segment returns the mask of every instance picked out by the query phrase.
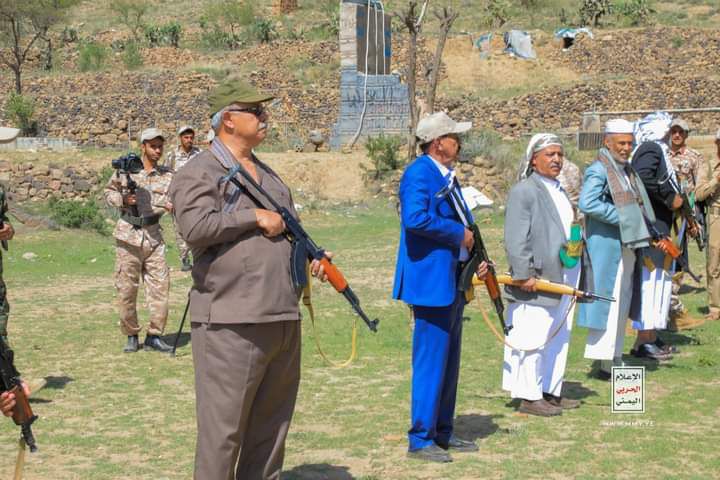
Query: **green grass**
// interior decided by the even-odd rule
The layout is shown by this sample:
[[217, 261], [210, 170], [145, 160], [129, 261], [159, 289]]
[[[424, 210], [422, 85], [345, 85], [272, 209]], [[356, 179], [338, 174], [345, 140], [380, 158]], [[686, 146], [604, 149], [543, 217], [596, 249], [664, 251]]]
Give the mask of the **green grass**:
[[[411, 325], [407, 307], [390, 299], [399, 223], [392, 207], [383, 202], [367, 205], [343, 205], [307, 212], [303, 221], [319, 244], [337, 253], [336, 263], [345, 273], [369, 315], [381, 318], [378, 334], [372, 334], [359, 322], [360, 358], [349, 369], [337, 370], [324, 365], [314, 348], [308, 321], [304, 322], [303, 372], [297, 407], [287, 444], [286, 479], [536, 478], [549, 475], [555, 478], [628, 478], [635, 475], [632, 466], [653, 465], [654, 474], [664, 478], [711, 478], [720, 466], [714, 447], [719, 440], [717, 358], [720, 323], [709, 324], [690, 333], [670, 337], [684, 351], [671, 362], [656, 368], [648, 364], [646, 415], [611, 415], [608, 384], [587, 377], [589, 362], [582, 358], [586, 330], [574, 328], [565, 386], [586, 403], [579, 409], [553, 419], [522, 417], [508, 406], [509, 398], [500, 388], [502, 350], [481, 319], [476, 304], [467, 307], [457, 415], [457, 431], [480, 442], [479, 454], [457, 455], [454, 463], [445, 466], [419, 464], [404, 459], [409, 412]], [[112, 280], [114, 249], [112, 240], [91, 233], [65, 230], [58, 232], [25, 230], [21, 225], [3, 260], [11, 305], [10, 336], [17, 354], [17, 365], [27, 379], [49, 377], [50, 384], [34, 396], [33, 407], [40, 418], [34, 426], [40, 452], [27, 458], [26, 478], [99, 479], [185, 479], [191, 477], [195, 434], [194, 393], [190, 344], [181, 346], [177, 359], [146, 352], [130, 355], [120, 353], [124, 340], [119, 331]], [[343, 299], [325, 284], [313, 290], [322, 347], [335, 360], [348, 354], [351, 314]], [[180, 272], [170, 224], [164, 223], [172, 268], [171, 311], [166, 334], [177, 330], [190, 278]], [[480, 220], [490, 254], [505, 268], [501, 239], [503, 220], [498, 214], [480, 214]], [[17, 431], [10, 421], [0, 422], [0, 449], [4, 452], [0, 478], [10, 477]], [[682, 298], [695, 316], [703, 314], [705, 291], [693, 290]], [[696, 271], [702, 273], [703, 257], [695, 252], [691, 261]], [[33, 262], [21, 258], [29, 250], [38, 256]], [[148, 316], [140, 306], [142, 320]], [[487, 310], [485, 295], [479, 292]]]

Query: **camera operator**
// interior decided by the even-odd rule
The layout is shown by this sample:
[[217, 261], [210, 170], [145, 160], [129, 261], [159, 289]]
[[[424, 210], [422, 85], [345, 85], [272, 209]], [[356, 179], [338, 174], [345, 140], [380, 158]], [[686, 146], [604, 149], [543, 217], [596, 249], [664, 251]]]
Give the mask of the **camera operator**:
[[162, 155], [165, 141], [162, 132], [156, 128], [148, 128], [141, 133], [141, 161], [136, 155], [129, 155], [113, 161], [113, 167], [117, 169], [105, 188], [104, 197], [107, 204], [120, 209], [121, 215], [113, 233], [116, 240], [116, 258], [115, 281], [119, 299], [121, 330], [127, 337], [127, 343], [123, 351], [127, 353], [137, 352], [139, 345], [138, 336], [140, 329], [136, 307], [137, 294], [141, 276], [145, 287], [145, 295], [149, 310], [149, 324], [143, 347], [166, 353], [173, 349], [160, 338], [168, 319], [169, 269], [165, 259], [165, 246], [159, 221], [163, 214], [172, 210], [167, 194], [172, 177], [170, 169], [157, 164]]

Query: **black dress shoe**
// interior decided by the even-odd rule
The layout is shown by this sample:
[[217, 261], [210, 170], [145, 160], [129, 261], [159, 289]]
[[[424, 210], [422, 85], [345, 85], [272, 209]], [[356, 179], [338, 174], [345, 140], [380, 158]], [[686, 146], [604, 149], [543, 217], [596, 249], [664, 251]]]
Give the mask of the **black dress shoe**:
[[128, 336], [128, 339], [126, 345], [123, 350], [124, 353], [132, 353], [137, 352], [139, 348], [139, 343], [137, 334], [132, 336]]
[[441, 463], [445, 463], [452, 462], [452, 458], [447, 451], [446, 451], [434, 444], [420, 449], [408, 451], [407, 454], [408, 458]]
[[445, 450], [451, 450], [459, 452], [475, 452], [480, 450], [477, 444], [471, 441], [464, 440], [452, 435], [450, 439], [447, 444], [438, 443], [437, 445], [441, 448]]
[[658, 347], [663, 352], [667, 354], [673, 354], [680, 353], [679, 349], [676, 346], [667, 344], [664, 342], [658, 337], [657, 336], [655, 343], [654, 341], [654, 345]]
[[648, 358], [659, 361], [669, 360], [672, 359], [672, 355], [664, 352], [653, 343], [646, 343], [639, 346], [637, 350], [631, 350], [630, 352], [634, 357], [639, 358]]
[[161, 340], [159, 336], [155, 335], [147, 335], [144, 342], [144, 349], [150, 349], [161, 352], [167, 353], [172, 351], [172, 347], [167, 344]]

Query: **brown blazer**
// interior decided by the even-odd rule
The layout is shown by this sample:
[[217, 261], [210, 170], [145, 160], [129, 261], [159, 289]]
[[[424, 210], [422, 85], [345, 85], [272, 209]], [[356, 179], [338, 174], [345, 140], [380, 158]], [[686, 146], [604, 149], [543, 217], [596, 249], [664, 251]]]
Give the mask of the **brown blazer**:
[[[204, 151], [175, 174], [170, 189], [170, 197], [181, 234], [193, 251], [194, 263], [192, 272], [193, 284], [190, 295], [191, 322], [232, 324], [243, 323], [258, 323], [299, 320], [300, 316], [298, 303], [299, 295], [292, 286], [290, 259], [291, 244], [282, 236], [267, 239], [257, 227], [254, 210], [259, 207], [244, 192], [229, 213], [224, 212], [225, 201], [218, 180], [228, 172], [210, 151]], [[259, 183], [279, 204], [287, 208], [297, 217], [289, 189], [271, 169], [262, 162], [258, 162]]]

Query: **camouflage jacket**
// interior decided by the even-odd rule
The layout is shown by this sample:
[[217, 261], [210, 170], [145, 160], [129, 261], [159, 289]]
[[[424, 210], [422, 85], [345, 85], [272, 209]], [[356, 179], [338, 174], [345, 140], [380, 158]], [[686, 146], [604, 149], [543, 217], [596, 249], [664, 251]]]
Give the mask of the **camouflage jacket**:
[[195, 146], [192, 147], [190, 152], [185, 152], [179, 144], [175, 149], [169, 152], [166, 158], [165, 166], [169, 168], [174, 171], [176, 171], [183, 167], [188, 161], [201, 152], [199, 148]]
[[669, 158], [674, 168], [679, 181], [686, 192], [690, 193], [696, 191], [696, 186], [704, 182], [708, 175], [708, 166], [701, 154], [695, 150], [688, 147], [685, 147], [677, 152], [669, 151]]
[[[166, 207], [169, 201], [168, 192], [173, 173], [167, 167], [159, 166], [148, 173], [144, 170], [130, 176], [137, 184], [137, 205], [139, 215], [145, 217], [156, 215], [160, 216], [167, 212]], [[134, 246], [141, 246], [145, 240], [153, 246], [163, 242], [161, 225], [158, 223], [137, 228], [121, 218], [117, 223], [112, 235], [117, 239]], [[119, 209], [125, 213], [129, 213], [129, 208], [123, 206], [122, 195], [126, 190], [126, 179], [124, 175], [117, 176], [113, 175], [106, 186], [104, 193], [105, 200], [108, 205]]]
[[569, 160], [565, 159], [560, 173], [557, 179], [570, 200], [573, 207], [577, 210], [578, 202], [582, 185], [582, 174], [578, 166], [577, 166]]

